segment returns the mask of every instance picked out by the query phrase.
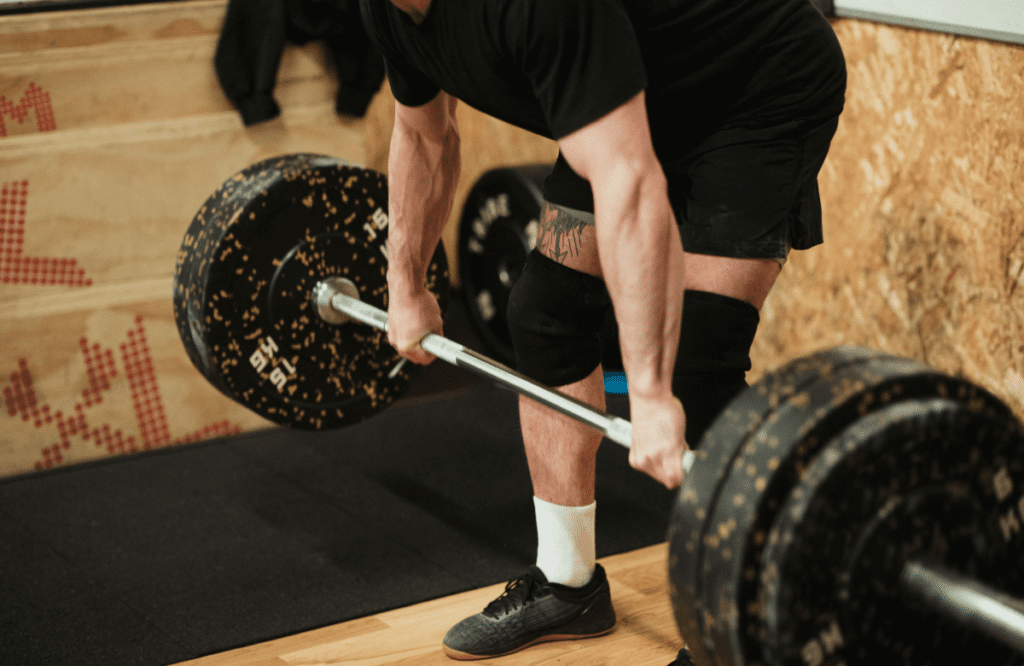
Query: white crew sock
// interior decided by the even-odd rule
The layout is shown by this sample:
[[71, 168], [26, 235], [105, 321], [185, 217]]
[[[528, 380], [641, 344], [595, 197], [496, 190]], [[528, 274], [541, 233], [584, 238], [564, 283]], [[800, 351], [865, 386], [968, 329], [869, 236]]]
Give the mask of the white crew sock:
[[580, 587], [589, 582], [594, 572], [596, 560], [596, 502], [580, 507], [555, 505], [534, 497], [538, 538], [538, 549], [536, 565], [545, 575], [549, 582], [576, 587]]

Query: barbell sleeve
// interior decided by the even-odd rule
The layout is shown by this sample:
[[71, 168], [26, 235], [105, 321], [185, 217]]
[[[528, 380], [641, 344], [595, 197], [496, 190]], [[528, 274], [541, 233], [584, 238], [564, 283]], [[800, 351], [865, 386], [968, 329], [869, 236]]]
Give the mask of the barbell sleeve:
[[[604, 433], [607, 438], [627, 448], [631, 446], [632, 425], [629, 421], [596, 409], [576, 399], [549, 388], [493, 360], [458, 343], [437, 334], [427, 334], [420, 343], [424, 350], [453, 365], [489, 379], [501, 386], [528, 397], [555, 410]], [[387, 330], [387, 312], [345, 294], [339, 293], [331, 297], [330, 304], [336, 310], [352, 318], [382, 330]], [[687, 450], [683, 456], [683, 468], [688, 472], [693, 464], [694, 454]]]
[[900, 579], [900, 589], [911, 598], [961, 626], [969, 627], [994, 639], [1024, 655], [1024, 603], [989, 587], [980, 582], [948, 569], [920, 561], [911, 561], [904, 566]]

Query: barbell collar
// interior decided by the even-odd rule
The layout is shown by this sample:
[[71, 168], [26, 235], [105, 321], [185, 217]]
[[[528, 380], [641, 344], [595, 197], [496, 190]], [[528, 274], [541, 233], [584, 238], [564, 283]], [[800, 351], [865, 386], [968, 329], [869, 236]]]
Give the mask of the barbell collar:
[[[528, 397], [555, 410], [602, 432], [610, 440], [627, 448], [631, 447], [632, 426], [629, 421], [596, 409], [576, 399], [549, 388], [493, 360], [458, 343], [437, 334], [429, 334], [421, 340], [420, 345], [424, 350], [453, 365], [489, 379], [501, 386]], [[338, 311], [361, 322], [382, 330], [387, 330], [387, 312], [342, 293], [337, 293], [330, 300], [331, 306]], [[687, 450], [683, 456], [683, 468], [687, 473], [693, 465], [694, 454]]]
[[900, 589], [905, 594], [960, 626], [969, 627], [994, 639], [1024, 655], [1024, 603], [997, 591], [978, 581], [943, 567], [920, 561], [911, 561], [904, 566], [900, 578]]
[[348, 322], [350, 317], [332, 306], [331, 299], [335, 293], [344, 293], [350, 296], [357, 296], [359, 292], [357, 286], [350, 280], [336, 276], [332, 276], [317, 283], [310, 293], [311, 302], [318, 316], [324, 321], [330, 324], [339, 325]]

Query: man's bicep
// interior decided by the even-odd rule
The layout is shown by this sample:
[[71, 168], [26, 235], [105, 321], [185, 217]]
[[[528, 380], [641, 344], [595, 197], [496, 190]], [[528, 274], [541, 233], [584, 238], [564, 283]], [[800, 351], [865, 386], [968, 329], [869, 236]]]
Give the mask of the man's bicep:
[[640, 93], [609, 113], [568, 135], [559, 139], [558, 144], [563, 156], [575, 172], [593, 184], [604, 181], [613, 171], [623, 168], [638, 169], [653, 166], [652, 161], [656, 164], [656, 159], [652, 145], [646, 110], [644, 93]]

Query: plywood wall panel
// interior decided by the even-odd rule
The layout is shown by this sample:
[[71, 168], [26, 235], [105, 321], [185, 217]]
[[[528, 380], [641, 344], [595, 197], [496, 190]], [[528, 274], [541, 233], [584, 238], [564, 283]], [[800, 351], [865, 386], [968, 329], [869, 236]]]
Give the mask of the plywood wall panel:
[[755, 375], [794, 356], [837, 343], [866, 345], [917, 358], [951, 373], [964, 374], [998, 394], [1024, 416], [1024, 189], [1024, 47], [849, 20], [834, 23], [848, 62], [847, 106], [820, 180], [825, 218], [825, 246], [793, 255], [763, 312], [763, 327], [755, 346]]
[[89, 422], [110, 427], [116, 443], [97, 446], [81, 432], [68, 439], [54, 441], [56, 425], [23, 421], [6, 399], [7, 413], [0, 413], [0, 475], [27, 471], [266, 426], [267, 422], [236, 405], [208, 385], [187, 359], [171, 317], [171, 283], [175, 258], [184, 230], [205, 199], [231, 174], [257, 161], [277, 154], [310, 151], [339, 155], [358, 163], [365, 157], [359, 125], [336, 117], [326, 106], [315, 113], [285, 114], [283, 118], [248, 131], [228, 130], [150, 140], [102, 141], [56, 151], [11, 149], [16, 156], [4, 160], [4, 144], [0, 144], [5, 177], [13, 177], [26, 195], [19, 255], [50, 263], [72, 261], [81, 275], [80, 281], [33, 284], [27, 263], [14, 263], [9, 255], [0, 256], [0, 340], [0, 386], [15, 388], [14, 374], [28, 371], [35, 380], [38, 402], [67, 417], [81, 404], [86, 367], [78, 341], [95, 339], [116, 350], [134, 328], [125, 322], [139, 316], [159, 355], [153, 356], [154, 374], [145, 378], [158, 393], [164, 430], [145, 429], [130, 390], [131, 375], [125, 366], [104, 393], [106, 401], [82, 407]]
[[131, 44], [147, 46], [155, 40], [217, 34], [227, 6], [227, 0], [191, 0], [187, 3], [172, 2], [90, 9], [83, 11], [69, 10], [0, 16], [0, 54], [20, 55], [45, 52], [59, 49], [101, 47], [113, 44]]
[[[121, 126], [116, 133], [57, 133], [36, 141], [9, 139], [10, 143], [0, 142], [1, 184], [16, 184], [27, 202], [22, 222], [21, 253], [27, 257], [73, 258], [84, 273], [89, 286], [114, 281], [170, 275], [183, 232], [203, 202], [231, 175], [260, 160], [288, 152], [324, 152], [360, 164], [365, 158], [360, 123], [337, 117], [329, 106], [286, 117], [243, 133], [229, 116], [224, 123], [195, 123], [190, 131], [180, 123], [169, 126], [167, 133], [151, 127]], [[55, 285], [32, 285], [22, 270], [20, 279], [0, 280], [0, 301], [50, 292]]]
[[0, 22], [0, 197], [0, 476], [178, 444], [271, 425], [215, 391], [189, 362], [173, 322], [171, 288], [176, 254], [185, 230], [202, 203], [230, 176], [258, 161], [282, 154], [304, 152], [326, 153], [362, 165], [368, 153], [362, 118], [340, 117], [334, 110], [335, 78], [318, 46], [286, 48], [275, 93], [283, 111], [279, 118], [247, 128], [225, 98], [215, 78], [212, 58], [227, 1], [185, 2], [7, 17]]
[[5, 408], [0, 417], [0, 476], [43, 470], [114, 455], [146, 451], [272, 425], [226, 398], [201, 379], [182, 352], [168, 297], [138, 302], [126, 296], [120, 305], [4, 321], [0, 365]]

